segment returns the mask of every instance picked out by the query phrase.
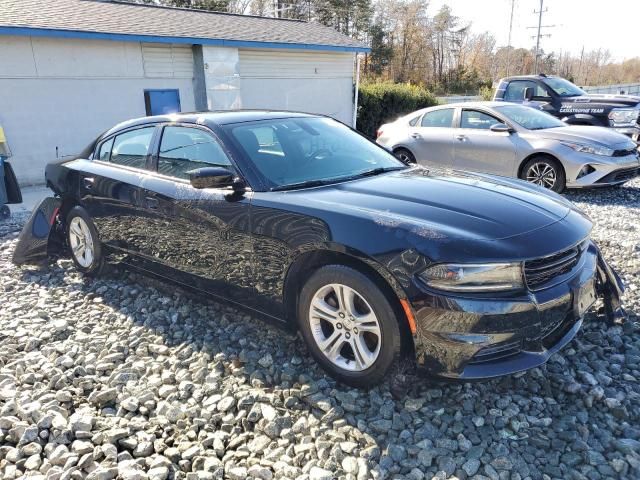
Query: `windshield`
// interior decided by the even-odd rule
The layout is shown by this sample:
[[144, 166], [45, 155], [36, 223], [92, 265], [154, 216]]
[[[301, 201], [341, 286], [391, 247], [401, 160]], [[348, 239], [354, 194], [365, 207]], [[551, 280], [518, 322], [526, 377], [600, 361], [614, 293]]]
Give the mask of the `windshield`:
[[250, 160], [266, 179], [271, 189], [278, 189], [289, 186], [306, 186], [310, 183], [331, 183], [355, 177], [382, 173], [386, 171], [407, 168], [404, 164], [398, 160], [390, 153], [335, 120], [315, 117], [313, 118], [292, 118], [267, 120], [228, 125], [233, 137], [240, 145]]
[[567, 80], [562, 78], [550, 77], [545, 80], [545, 83], [552, 89], [561, 97], [566, 97], [579, 96], [586, 95], [586, 92]]
[[532, 107], [516, 105], [503, 106], [495, 107], [496, 110], [510, 120], [527, 129], [532, 130], [539, 130], [566, 126], [566, 124], [549, 114], [536, 109]]

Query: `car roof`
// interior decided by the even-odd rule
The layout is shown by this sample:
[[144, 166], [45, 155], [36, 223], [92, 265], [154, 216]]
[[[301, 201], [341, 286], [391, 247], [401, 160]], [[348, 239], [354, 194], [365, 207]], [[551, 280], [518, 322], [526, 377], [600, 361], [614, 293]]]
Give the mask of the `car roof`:
[[505, 101], [471, 101], [469, 102], [460, 102], [444, 104], [426, 108], [413, 113], [422, 113], [430, 111], [447, 108], [455, 108], [459, 107], [474, 108], [491, 108], [501, 106], [505, 106]]
[[290, 111], [252, 110], [232, 110], [228, 111], [211, 111], [180, 113], [143, 117], [127, 120], [116, 125], [100, 136], [102, 137], [107, 136], [122, 129], [147, 125], [152, 124], [169, 122], [202, 124], [207, 125], [225, 125], [246, 122], [264, 120], [290, 118], [305, 118], [320, 117], [321, 115]]
[[536, 79], [543, 80], [547, 78], [562, 78], [555, 75], [519, 75], [515, 76], [512, 76], [506, 77], [500, 80], [505, 81], [517, 80]]

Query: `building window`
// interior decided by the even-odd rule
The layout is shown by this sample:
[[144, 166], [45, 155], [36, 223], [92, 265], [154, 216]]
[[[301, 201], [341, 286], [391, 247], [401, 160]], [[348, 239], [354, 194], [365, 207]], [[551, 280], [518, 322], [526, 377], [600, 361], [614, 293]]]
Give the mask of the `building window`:
[[144, 95], [146, 114], [147, 116], [156, 115], [163, 115], [181, 112], [179, 90], [177, 89], [165, 89], [163, 90], [145, 90]]

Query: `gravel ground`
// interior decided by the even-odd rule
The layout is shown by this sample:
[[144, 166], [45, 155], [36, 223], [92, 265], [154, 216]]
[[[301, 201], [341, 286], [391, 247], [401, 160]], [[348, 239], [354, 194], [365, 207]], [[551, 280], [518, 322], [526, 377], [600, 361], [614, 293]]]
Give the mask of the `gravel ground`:
[[573, 342], [545, 366], [526, 373], [484, 383], [444, 384], [419, 378], [404, 398], [395, 399], [386, 385], [367, 392], [344, 388], [324, 375], [307, 354], [301, 340], [235, 310], [215, 304], [198, 303], [189, 296], [122, 271], [96, 281], [81, 277], [65, 259], [44, 267], [14, 267], [9, 261], [24, 215], [0, 224], [0, 478], [123, 479], [347, 479], [569, 479], [640, 478], [640, 335], [640, 179], [622, 188], [568, 194], [595, 222], [594, 237], [627, 283], [626, 307], [631, 317], [626, 323], [608, 328], [594, 312], [588, 315], [584, 328]]

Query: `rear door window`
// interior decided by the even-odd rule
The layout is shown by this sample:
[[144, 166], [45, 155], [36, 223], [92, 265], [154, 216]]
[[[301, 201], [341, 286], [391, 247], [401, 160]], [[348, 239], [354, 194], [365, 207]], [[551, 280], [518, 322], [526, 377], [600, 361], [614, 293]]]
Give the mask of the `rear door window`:
[[421, 124], [422, 127], [439, 128], [448, 128], [452, 127], [452, 123], [454, 114], [454, 108], [445, 108], [443, 109], [437, 110], [430, 112], [425, 113], [422, 119]]
[[125, 166], [143, 169], [146, 168], [146, 160], [155, 127], [147, 127], [133, 130], [117, 135], [113, 141], [113, 145], [109, 162]]

